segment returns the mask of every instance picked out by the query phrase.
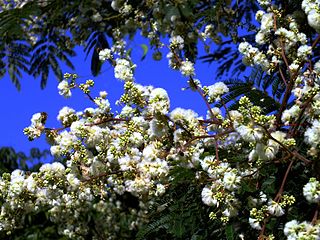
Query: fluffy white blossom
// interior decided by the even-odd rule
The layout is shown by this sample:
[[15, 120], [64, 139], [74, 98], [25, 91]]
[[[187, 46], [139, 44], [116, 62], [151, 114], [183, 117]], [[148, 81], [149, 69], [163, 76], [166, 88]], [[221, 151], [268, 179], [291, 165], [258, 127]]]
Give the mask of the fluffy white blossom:
[[255, 218], [249, 218], [249, 223], [252, 228], [257, 230], [261, 230], [262, 227], [261, 226], [260, 222]]
[[308, 201], [312, 203], [316, 203], [320, 202], [320, 185], [319, 181], [318, 181], [314, 178], [310, 178], [309, 182], [303, 187], [303, 194]]
[[130, 81], [133, 80], [133, 69], [137, 66], [131, 64], [128, 60], [119, 58], [119, 59], [116, 60], [116, 65], [114, 68], [114, 70], [115, 78], [126, 81]]
[[279, 203], [272, 200], [271, 199], [268, 203], [268, 209], [269, 213], [273, 215], [278, 217], [284, 215], [285, 213], [284, 209], [283, 209]]
[[305, 134], [305, 141], [309, 144], [313, 146], [316, 146], [320, 144], [320, 122], [319, 120], [315, 120], [312, 122], [312, 126], [306, 130], [304, 136]]
[[164, 89], [160, 88], [156, 88], [151, 91], [149, 101], [150, 102], [149, 109], [152, 113], [160, 113], [163, 115], [168, 113], [169, 111], [170, 105], [170, 101], [167, 93]]
[[102, 49], [104, 50], [99, 51], [99, 59], [100, 61], [104, 61], [110, 59], [112, 59], [112, 54], [111, 49], [105, 48], [107, 49]]
[[64, 80], [62, 80], [58, 85], [59, 94], [67, 98], [71, 97], [72, 93], [71, 95], [70, 87], [68, 81]]
[[265, 15], [264, 13], [261, 19], [261, 28], [260, 26], [262, 32], [268, 31], [273, 28], [274, 24], [274, 17], [273, 13], [266, 13]]
[[178, 35], [179, 36], [174, 36], [169, 39], [170, 45], [170, 47], [174, 49], [175, 48], [182, 50], [184, 47], [184, 39], [182, 37]]
[[263, 137], [263, 133], [261, 128], [257, 127], [253, 127], [242, 125], [241, 125], [237, 127], [236, 130], [244, 140], [250, 142], [254, 142], [259, 140]]
[[213, 193], [211, 188], [207, 187], [204, 187], [201, 194], [202, 199], [203, 203], [209, 206], [214, 206], [218, 204], [218, 202], [216, 198], [214, 197], [214, 193]]
[[319, 240], [320, 238], [320, 226], [318, 225], [312, 225], [311, 223], [305, 222], [300, 223], [296, 220], [293, 220], [286, 223], [284, 229], [284, 233], [287, 237], [287, 239], [292, 240], [299, 240], [306, 239], [315, 240]]
[[298, 117], [300, 111], [300, 107], [296, 105], [294, 105], [289, 109], [285, 109], [287, 110], [283, 111], [281, 118], [282, 122], [286, 125], [288, 125], [290, 122]]
[[299, 47], [297, 51], [297, 56], [300, 58], [305, 59], [309, 56], [307, 55], [311, 55], [312, 51], [312, 50], [311, 46], [303, 45]]
[[208, 97], [210, 102], [219, 101], [222, 95], [228, 92], [229, 92], [229, 87], [228, 89], [227, 85], [222, 82], [218, 82], [214, 84], [207, 87], [208, 89]]
[[182, 61], [180, 68], [181, 73], [185, 76], [194, 76], [195, 74], [194, 64], [190, 61]]
[[237, 189], [239, 186], [240, 181], [241, 179], [237, 174], [232, 171], [229, 171], [224, 174], [223, 183], [223, 185], [226, 189], [231, 190]]
[[59, 112], [58, 117], [57, 115], [57, 120], [59, 121], [65, 126], [72, 123], [73, 121], [77, 119], [76, 113], [75, 110], [69, 107], [65, 106]]

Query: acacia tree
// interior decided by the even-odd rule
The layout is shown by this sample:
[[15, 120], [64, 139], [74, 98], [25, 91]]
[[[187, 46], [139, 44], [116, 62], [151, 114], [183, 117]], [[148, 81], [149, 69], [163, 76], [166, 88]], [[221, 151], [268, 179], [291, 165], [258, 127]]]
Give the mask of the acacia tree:
[[[99, 49], [109, 48], [113, 45], [117, 45], [119, 40], [131, 38], [138, 32], [149, 40], [150, 46], [153, 50], [155, 59], [161, 58], [162, 38], [167, 36], [176, 35], [182, 36], [184, 40], [183, 54], [190, 60], [194, 60], [197, 56], [197, 50], [196, 46], [204, 26], [211, 24], [204, 37], [210, 39], [211, 44], [207, 44], [208, 52], [212, 43], [221, 44], [223, 38], [231, 38], [238, 42], [238, 27], [246, 29], [250, 28], [251, 24], [242, 24], [243, 20], [250, 21], [257, 6], [254, 0], [235, 1], [215, 1], [209, 0], [201, 1], [197, 0], [179, 1], [161, 1], [145, 0], [141, 1], [77, 0], [70, 1], [58, 0], [10, 0], [0, 2], [0, 33], [2, 37], [0, 41], [0, 69], [2, 74], [8, 72], [14, 84], [20, 89], [19, 79], [23, 72], [30, 74], [35, 77], [41, 77], [41, 87], [45, 86], [49, 74], [49, 70], [52, 69], [56, 77], [61, 81], [63, 77], [60, 64], [64, 63], [73, 68], [71, 57], [76, 54], [73, 50], [75, 46], [82, 46], [87, 56], [91, 54], [91, 69], [94, 76], [100, 72], [101, 63], [99, 59]], [[231, 48], [223, 48], [214, 52], [214, 57], [222, 56]]]
[[[114, 67], [115, 77], [124, 82], [124, 92], [118, 102], [122, 109], [118, 114], [111, 111], [106, 92], [101, 91], [99, 96], [91, 96], [92, 79], [80, 84], [76, 74], [64, 74], [64, 79], [58, 84], [59, 94], [69, 98], [77, 87], [97, 106], [78, 112], [68, 107], [62, 108], [58, 115], [62, 127], [52, 128], [45, 125], [46, 113], [36, 113], [31, 120], [31, 125], [24, 130], [30, 141], [45, 133], [51, 146], [51, 154], [65, 158], [65, 163], [44, 164], [37, 172], [28, 173], [18, 170], [3, 175], [0, 182], [2, 206], [0, 216], [0, 228], [3, 234], [14, 237], [29, 219], [43, 213], [62, 237], [74, 239], [217, 239], [320, 239], [319, 211], [320, 191], [318, 154], [320, 141], [319, 120], [319, 89], [320, 63], [317, 58], [319, 36], [320, 6], [318, 1], [304, 0], [299, 7], [303, 12], [292, 13], [286, 2], [273, 2], [266, 0], [258, 0], [260, 10], [255, 15], [259, 25], [255, 38], [255, 43], [244, 41], [238, 45], [244, 64], [259, 67], [265, 76], [277, 76], [283, 87], [283, 94], [277, 95], [279, 104], [271, 113], [250, 101], [250, 91], [237, 102], [236, 110], [228, 110], [225, 100], [231, 92], [225, 83], [219, 82], [203, 87], [200, 80], [195, 78], [194, 59], [188, 57], [186, 36], [173, 31], [169, 40], [168, 54], [169, 66], [180, 71], [186, 78], [192, 90], [201, 97], [208, 110], [207, 116], [201, 118], [194, 110], [178, 108], [171, 110], [169, 97], [164, 89], [141, 86], [134, 80], [134, 65], [120, 30], [112, 29], [115, 39], [112, 47], [99, 50], [99, 58], [102, 62], [109, 61]], [[205, 24], [198, 29], [197, 37], [210, 38], [212, 25]], [[122, 12], [122, 7], [134, 8], [127, 2], [119, 6], [117, 0], [108, 4], [116, 11]], [[154, 27], [157, 21], [149, 23], [145, 18], [136, 20]], [[265, 96], [274, 99], [271, 92], [265, 91]], [[220, 104], [222, 110], [213, 105]], [[165, 46], [159, 39], [159, 46]]]

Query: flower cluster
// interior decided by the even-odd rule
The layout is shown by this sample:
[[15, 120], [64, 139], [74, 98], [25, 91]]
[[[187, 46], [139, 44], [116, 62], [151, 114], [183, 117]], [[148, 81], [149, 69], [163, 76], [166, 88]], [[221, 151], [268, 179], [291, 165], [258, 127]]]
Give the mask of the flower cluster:
[[131, 65], [129, 61], [128, 60], [119, 58], [119, 59], [116, 60], [116, 65], [114, 69], [114, 72], [115, 78], [126, 81], [130, 81], [133, 80], [133, 70], [136, 66], [135, 65]]
[[294, 220], [291, 221], [286, 223], [284, 228], [284, 232], [288, 239], [296, 240], [303, 239], [311, 239], [318, 240], [320, 235], [320, 226], [318, 225], [314, 225], [310, 223], [306, 222], [299, 223], [298, 221]]
[[209, 102], [211, 103], [217, 101], [219, 101], [222, 95], [229, 92], [229, 88], [222, 82], [218, 82], [214, 84], [206, 87], [205, 90], [207, 93]]
[[28, 127], [24, 129], [24, 133], [27, 135], [29, 140], [33, 140], [36, 138], [40, 137], [41, 134], [44, 129], [44, 125], [46, 121], [47, 117], [46, 113], [37, 113], [33, 115], [31, 121], [31, 125]]
[[[115, 41], [111, 48], [99, 51], [99, 59], [112, 62], [115, 77], [123, 82], [124, 93], [116, 103], [121, 107], [113, 113], [105, 91], [101, 91], [96, 97], [90, 95], [93, 79], [79, 85], [77, 75], [67, 73], [57, 87], [61, 96], [70, 97], [72, 89], [79, 88], [95, 105], [79, 111], [64, 106], [56, 116], [61, 125], [57, 128], [46, 127], [46, 113], [36, 113], [31, 120], [31, 125], [23, 131], [31, 141], [45, 133], [50, 143], [52, 155], [61, 157], [63, 163], [42, 164], [38, 172], [31, 173], [18, 170], [0, 177], [0, 201], [2, 205], [0, 216], [0, 230], [9, 234], [16, 229], [23, 227], [23, 220], [28, 216], [45, 210], [51, 221], [58, 226], [58, 233], [72, 239], [87, 239], [91, 236], [103, 239], [117, 239], [121, 236], [132, 237], [133, 232], [150, 228], [145, 226], [156, 215], [180, 209], [180, 205], [168, 206], [172, 204], [179, 204], [187, 199], [189, 208], [196, 208], [219, 227], [211, 234], [220, 231], [215, 237], [225, 233], [231, 239], [236, 231], [241, 239], [273, 239], [285, 236], [289, 239], [319, 239], [320, 231], [318, 216], [320, 196], [319, 172], [320, 118], [320, 61], [313, 63], [316, 41], [312, 44], [301, 29], [295, 16], [288, 15], [269, 0], [259, 0], [260, 8], [255, 17], [261, 24], [255, 39], [257, 46], [247, 42], [240, 43], [239, 52], [243, 54], [243, 62], [248, 65], [257, 66], [265, 73], [264, 77], [277, 76], [275, 82], [283, 87], [272, 96], [264, 90], [265, 97], [277, 106], [277, 111], [269, 112], [251, 96], [239, 96], [230, 110], [223, 100], [235, 96], [231, 85], [219, 82], [203, 87], [199, 79], [193, 79], [195, 72], [194, 62], [189, 61], [182, 53], [193, 37], [192, 33], [186, 37], [180, 34], [185, 26], [179, 19], [187, 18], [187, 10], [180, 5], [181, 1], [175, 1], [178, 7], [162, 14], [168, 5], [153, 1], [145, 1], [153, 7], [151, 12], [156, 20], [149, 22], [140, 20], [141, 34], [148, 37], [155, 47], [162, 47], [158, 32], [170, 32], [169, 65], [187, 77], [190, 88], [202, 98], [207, 109], [207, 119], [192, 110], [178, 107], [171, 109], [169, 96], [163, 87], [143, 86], [135, 82], [134, 75], [135, 64], [130, 60], [122, 28], [113, 29], [111, 33]], [[121, 16], [128, 16], [127, 27], [134, 25], [131, 15], [136, 19], [145, 19], [144, 15], [127, 1], [113, 0], [109, 6]], [[302, 7], [308, 16], [309, 25], [317, 30], [318, 2], [303, 0]], [[214, 38], [214, 28], [211, 24], [203, 27], [204, 32], [197, 35], [202, 38]], [[183, 189], [174, 189], [183, 185], [193, 198], [177, 197]], [[176, 221], [176, 216], [168, 215], [160, 221]], [[196, 213], [183, 208], [188, 218]], [[96, 22], [102, 21], [98, 13], [92, 15]], [[87, 227], [92, 224], [97, 227], [94, 231]], [[171, 223], [165, 222], [165, 229], [169, 228]], [[221, 110], [215, 104], [220, 101]]]
[[318, 181], [314, 178], [310, 178], [309, 182], [303, 187], [303, 194], [308, 201], [312, 203], [319, 203], [320, 199], [320, 185], [319, 181]]

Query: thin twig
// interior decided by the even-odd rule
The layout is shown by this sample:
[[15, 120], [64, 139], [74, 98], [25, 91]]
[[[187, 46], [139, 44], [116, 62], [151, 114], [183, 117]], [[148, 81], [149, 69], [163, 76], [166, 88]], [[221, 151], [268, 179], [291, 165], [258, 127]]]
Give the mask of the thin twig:
[[282, 79], [286, 87], [288, 86], [287, 82], [285, 78], [281, 68], [279, 64], [279, 71]]
[[281, 185], [277, 194], [275, 198], [274, 197], [274, 201], [279, 202], [281, 198], [282, 194], [284, 190], [284, 186], [286, 182], [288, 175], [292, 167], [294, 161], [292, 160], [288, 166], [282, 181]]
[[316, 210], [315, 210], [313, 218], [311, 222], [312, 224], [316, 224], [318, 218], [319, 210], [319, 204], [317, 204]]

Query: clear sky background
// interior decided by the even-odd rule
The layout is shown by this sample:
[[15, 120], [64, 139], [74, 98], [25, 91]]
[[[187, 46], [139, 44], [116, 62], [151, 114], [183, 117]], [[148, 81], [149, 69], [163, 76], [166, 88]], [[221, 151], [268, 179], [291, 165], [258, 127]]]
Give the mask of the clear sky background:
[[[22, 151], [28, 153], [31, 148], [37, 147], [42, 150], [50, 148], [43, 137], [30, 142], [23, 133], [24, 127], [30, 126], [30, 120], [33, 114], [39, 112], [47, 112], [48, 116], [47, 127], [61, 127], [56, 119], [60, 109], [65, 106], [73, 107], [77, 112], [93, 105], [90, 101], [81, 91], [77, 89], [72, 92], [72, 98], [66, 99], [59, 95], [57, 88], [58, 82], [52, 73], [50, 73], [47, 85], [44, 90], [40, 90], [40, 79], [34, 79], [33, 77], [26, 75], [20, 80], [22, 87], [19, 93], [7, 75], [0, 80], [0, 104], [1, 108], [0, 127], [1, 131], [0, 140], [0, 147], [9, 146], [14, 147], [16, 151]], [[156, 87], [161, 87], [167, 90], [171, 101], [171, 110], [177, 107], [189, 108], [195, 110], [201, 115], [205, 116], [206, 112], [206, 107], [198, 93], [189, 90], [183, 91], [180, 89], [187, 86], [187, 78], [183, 77], [179, 72], [169, 69], [167, 60], [165, 56], [167, 52], [166, 49], [162, 61], [154, 61], [152, 58], [152, 51], [149, 50], [146, 58], [142, 61], [140, 61], [143, 51], [140, 45], [144, 41], [138, 37], [130, 44], [133, 49], [133, 59], [137, 66], [135, 73], [136, 82], [145, 85], [152, 85]], [[73, 71], [65, 67], [62, 72], [77, 73], [81, 78], [77, 81], [84, 82], [88, 79], [94, 79], [95, 83], [94, 90], [91, 95], [97, 96], [99, 91], [106, 90], [112, 107], [115, 109], [114, 103], [120, 96], [123, 91], [123, 82], [114, 78], [113, 68], [106, 62], [102, 68], [102, 74], [95, 78], [91, 75], [90, 68], [90, 55], [85, 62], [85, 56], [81, 48], [77, 48], [78, 57], [71, 59], [77, 69]], [[203, 85], [210, 85], [216, 82], [215, 77], [215, 68], [214, 64], [201, 63], [200, 59], [196, 65], [196, 78], [200, 79]]]

